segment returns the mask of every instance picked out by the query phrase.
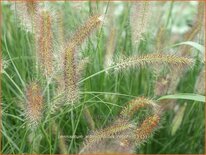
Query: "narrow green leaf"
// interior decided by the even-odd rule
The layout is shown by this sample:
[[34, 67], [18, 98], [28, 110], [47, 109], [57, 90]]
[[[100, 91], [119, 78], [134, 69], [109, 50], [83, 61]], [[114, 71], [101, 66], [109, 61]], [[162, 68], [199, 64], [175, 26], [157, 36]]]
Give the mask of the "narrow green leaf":
[[182, 93], [180, 94], [176, 94], [163, 96], [158, 99], [158, 100], [167, 99], [181, 99], [190, 100], [202, 102], [205, 102], [205, 96], [197, 94], [189, 93]]
[[199, 44], [195, 42], [189, 41], [185, 41], [187, 42], [183, 42], [176, 44], [172, 45], [172, 47], [175, 47], [181, 45], [189, 45], [195, 48], [204, 54], [204, 46]]

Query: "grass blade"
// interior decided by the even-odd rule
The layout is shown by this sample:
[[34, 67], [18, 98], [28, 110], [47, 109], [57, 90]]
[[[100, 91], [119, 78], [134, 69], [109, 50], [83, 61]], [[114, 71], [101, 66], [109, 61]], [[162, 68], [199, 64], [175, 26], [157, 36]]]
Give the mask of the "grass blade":
[[205, 102], [205, 96], [197, 94], [189, 93], [179, 93], [181, 94], [176, 94], [163, 96], [158, 99], [158, 100], [167, 99], [180, 99], [191, 100], [201, 102]]

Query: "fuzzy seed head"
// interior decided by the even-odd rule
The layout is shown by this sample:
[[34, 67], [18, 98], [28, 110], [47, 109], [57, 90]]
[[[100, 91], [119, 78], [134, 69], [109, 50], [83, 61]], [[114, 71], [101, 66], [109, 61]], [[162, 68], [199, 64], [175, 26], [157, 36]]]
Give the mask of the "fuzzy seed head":
[[36, 126], [39, 122], [41, 118], [42, 114], [43, 106], [43, 98], [40, 87], [39, 86], [36, 82], [33, 82], [27, 87], [26, 92], [26, 99], [27, 97], [26, 103], [26, 107], [25, 111], [26, 119], [27, 119], [30, 126]]
[[117, 122], [112, 125], [101, 130], [96, 131], [94, 132], [90, 135], [86, 136], [86, 140], [84, 146], [82, 150], [82, 152], [86, 152], [93, 148], [100, 143], [106, 139], [114, 139], [117, 134], [121, 134], [121, 133], [134, 127], [133, 124], [132, 124], [125, 120], [118, 120]]
[[38, 7], [38, 3], [32, 0], [33, 1], [17, 2], [19, 1], [15, 2], [16, 3], [12, 5], [11, 8], [14, 12], [18, 18], [20, 23], [24, 28], [26, 31], [33, 32], [33, 28], [35, 24], [35, 17], [38, 11], [39, 5]]
[[156, 106], [153, 102], [153, 101], [143, 97], [138, 97], [140, 98], [136, 98], [130, 101], [125, 108], [121, 111], [120, 115], [125, 118], [131, 118], [135, 112], [139, 110], [141, 108], [149, 106]]
[[65, 91], [66, 99], [67, 101], [72, 103], [78, 100], [79, 96], [77, 82], [78, 82], [77, 75], [77, 67], [75, 57], [75, 51], [72, 49], [67, 49], [66, 54], [65, 52], [64, 69], [64, 75], [65, 87]]
[[147, 117], [136, 131], [136, 140], [138, 144], [139, 144], [145, 141], [153, 132], [157, 127], [160, 121], [160, 116], [158, 114], [154, 114], [154, 115]]
[[72, 49], [77, 47], [82, 44], [85, 39], [91, 34], [91, 32], [101, 24], [103, 20], [103, 16], [97, 15], [90, 17], [88, 21], [81, 27], [79, 29], [75, 34], [71, 40], [70, 39], [68, 47]]
[[49, 12], [50, 11], [44, 10], [43, 9], [39, 15], [39, 19], [38, 17], [39, 23], [37, 29], [38, 33], [37, 38], [37, 47], [40, 64], [42, 70], [45, 76], [49, 77], [52, 73], [53, 68], [52, 63], [53, 59], [52, 52], [52, 38], [53, 40], [52, 31], [52, 18]]
[[169, 65], [177, 67], [182, 67], [189, 66], [193, 64], [193, 59], [188, 58], [184, 57], [179, 57], [174, 55], [170, 55], [154, 54], [147, 54], [149, 55], [137, 56], [133, 56], [123, 59], [116, 63], [115, 68], [116, 71], [123, 69], [134, 67], [139, 67], [144, 66], [142, 67], [149, 65], [147, 66], [164, 65]]
[[133, 2], [132, 5], [130, 17], [131, 28], [132, 32], [132, 40], [134, 44], [138, 43], [142, 38], [142, 34], [146, 32], [147, 27], [150, 17], [150, 11], [151, 6], [150, 2], [146, 1], [142, 2]]

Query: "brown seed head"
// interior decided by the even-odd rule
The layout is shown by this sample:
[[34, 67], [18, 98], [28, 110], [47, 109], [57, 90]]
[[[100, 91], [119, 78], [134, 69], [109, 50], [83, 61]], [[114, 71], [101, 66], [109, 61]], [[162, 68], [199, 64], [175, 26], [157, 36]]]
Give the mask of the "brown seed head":
[[64, 74], [65, 90], [66, 99], [68, 102], [72, 102], [72, 103], [78, 100], [79, 96], [77, 82], [78, 82], [77, 69], [76, 69], [77, 67], [75, 57], [75, 51], [76, 50], [68, 48], [65, 54], [64, 67]]
[[88, 21], [81, 27], [79, 29], [74, 35], [72, 39], [70, 40], [68, 46], [66, 47], [73, 49], [77, 47], [82, 44], [84, 40], [88, 37], [89, 37], [89, 36], [93, 30], [99, 26], [103, 20], [103, 16], [97, 15], [90, 17]]
[[40, 120], [42, 115], [43, 105], [43, 97], [41, 93], [41, 90], [39, 86], [36, 82], [31, 82], [33, 83], [29, 84], [26, 90], [26, 110], [25, 108], [26, 117], [29, 123], [29, 125], [36, 125], [38, 124]]
[[52, 50], [52, 38], [53, 40], [52, 33], [52, 18], [49, 11], [45, 10], [42, 10], [39, 15], [38, 21], [39, 19], [39, 24], [37, 24], [37, 33], [38, 31], [37, 38], [37, 47], [40, 64], [40, 65], [45, 76], [50, 76], [52, 73], [53, 68], [52, 63], [53, 59], [52, 52], [53, 48]]
[[159, 123], [160, 119], [160, 116], [158, 114], [154, 114], [154, 115], [147, 117], [136, 131], [136, 140], [138, 144], [139, 144], [145, 141], [153, 132], [157, 127]]

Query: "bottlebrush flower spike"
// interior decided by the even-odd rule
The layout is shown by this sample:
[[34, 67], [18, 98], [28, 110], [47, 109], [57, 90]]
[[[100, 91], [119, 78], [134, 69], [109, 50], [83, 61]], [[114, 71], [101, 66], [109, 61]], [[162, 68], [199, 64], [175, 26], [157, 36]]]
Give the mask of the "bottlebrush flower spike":
[[66, 99], [68, 102], [72, 102], [72, 103], [78, 100], [79, 96], [79, 92], [77, 84], [78, 80], [77, 71], [77, 63], [75, 59], [75, 50], [73, 49], [68, 49], [65, 54], [64, 67], [64, 74], [65, 90]]
[[142, 144], [155, 130], [158, 126], [160, 121], [160, 115], [158, 114], [154, 114], [154, 115], [147, 117], [136, 131], [136, 139], [137, 145]]
[[11, 8], [16, 14], [16, 15], [18, 18], [21, 24], [25, 29], [26, 30], [30, 32], [33, 32], [33, 28], [35, 24], [35, 17], [37, 13], [39, 8], [38, 3], [32, 0], [30, 1], [20, 2], [16, 1], [15, 4], [12, 5]]
[[117, 70], [124, 69], [132, 67], [139, 67], [148, 65], [152, 66], [157, 65], [164, 65], [164, 64], [168, 65], [172, 65], [177, 67], [181, 67], [193, 64], [193, 59], [190, 59], [185, 57], [181, 57], [173, 55], [154, 54], [149, 54], [147, 55], [137, 56], [133, 56], [126, 58], [123, 59], [116, 63], [114, 69]]
[[118, 123], [114, 124], [99, 131], [97, 131], [87, 137], [86, 138], [86, 142], [90, 144], [93, 143], [95, 143], [104, 138], [109, 138], [107, 137], [112, 136], [127, 129], [132, 128], [133, 126], [132, 124], [126, 121], [122, 120], [120, 121], [119, 119]]
[[36, 82], [31, 82], [33, 83], [29, 84], [26, 90], [26, 103], [25, 116], [28, 121], [29, 125], [32, 126], [36, 126], [39, 122], [41, 118], [42, 114], [43, 106], [43, 98], [40, 87], [39, 86]]
[[146, 32], [147, 26], [150, 18], [151, 6], [151, 2], [147, 1], [143, 1], [145, 2], [132, 2], [131, 14], [130, 15], [130, 20], [132, 35], [132, 40], [134, 43], [135, 44], [139, 42], [142, 38], [142, 34]]
[[[132, 128], [134, 128], [134, 125], [128, 121], [119, 119], [113, 124], [112, 125], [101, 130], [96, 131], [91, 134], [87, 136], [86, 135], [84, 146], [80, 152], [81, 153], [90, 153], [95, 152], [95, 146], [97, 145], [106, 139], [108, 139], [113, 140], [116, 136], [117, 135]], [[98, 150], [97, 151], [98, 153]]]
[[47, 77], [51, 75], [53, 70], [53, 66], [52, 64], [53, 60], [52, 51], [53, 51], [52, 42], [53, 37], [52, 34], [52, 22], [53, 22], [51, 14], [49, 11], [44, 9], [39, 12], [37, 20], [36, 29], [37, 30], [36, 37], [37, 51], [41, 68], [45, 76], [47, 76]]
[[82, 44], [83, 42], [91, 33], [103, 20], [103, 16], [96, 15], [91, 17], [90, 18], [76, 33], [75, 33], [73, 37], [68, 43], [66, 46], [64, 56], [64, 76], [65, 88], [66, 100], [73, 103], [74, 102], [78, 100], [79, 96], [77, 83], [79, 78], [78, 67], [78, 60], [77, 58], [78, 56], [76, 52], [78, 46]]
[[142, 97], [137, 97], [139, 98], [136, 98], [130, 101], [125, 108], [121, 111], [120, 115], [121, 117], [131, 119], [131, 118], [135, 112], [139, 110], [141, 108], [146, 107], [150, 106], [149, 107], [153, 108], [153, 110], [157, 110], [158, 106], [158, 105], [153, 102], [152, 100]]
[[79, 29], [74, 35], [72, 39], [69, 42], [67, 46], [68, 48], [72, 49], [77, 47], [82, 44], [84, 40], [88, 37], [89, 37], [89, 36], [93, 30], [99, 26], [103, 21], [104, 20], [104, 16], [99, 15], [95, 15], [95, 16], [90, 17], [88, 21], [81, 27]]

